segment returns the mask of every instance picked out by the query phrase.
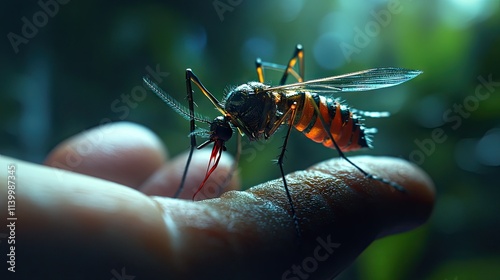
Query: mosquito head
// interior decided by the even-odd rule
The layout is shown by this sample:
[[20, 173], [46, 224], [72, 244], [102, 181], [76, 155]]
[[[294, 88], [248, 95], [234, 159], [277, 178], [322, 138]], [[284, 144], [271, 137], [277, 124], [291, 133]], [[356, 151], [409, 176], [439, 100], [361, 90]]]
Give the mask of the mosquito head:
[[222, 148], [222, 150], [226, 150], [224, 143], [229, 140], [232, 136], [233, 132], [229, 122], [229, 118], [222, 116], [217, 116], [210, 124], [209, 139], [204, 142], [197, 147], [197, 149], [201, 149], [211, 143], [214, 143]]
[[250, 140], [257, 140], [263, 137], [261, 136], [268, 137], [265, 133], [268, 129], [268, 126], [274, 121], [276, 114], [276, 106], [272, 95], [268, 92], [263, 90], [269, 86], [256, 82], [249, 82], [249, 83], [241, 85], [230, 91], [225, 100], [225, 109], [229, 116], [232, 123], [250, 138]]
[[211, 122], [210, 127], [210, 139], [214, 141], [218, 140], [227, 141], [232, 137], [233, 130], [232, 129], [227, 118], [223, 116], [218, 116]]

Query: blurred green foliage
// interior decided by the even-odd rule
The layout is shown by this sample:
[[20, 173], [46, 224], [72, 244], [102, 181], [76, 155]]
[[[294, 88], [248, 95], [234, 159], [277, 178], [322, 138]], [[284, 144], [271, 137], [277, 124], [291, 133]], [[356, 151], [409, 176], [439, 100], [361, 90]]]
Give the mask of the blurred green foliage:
[[[395, 156], [412, 160], [429, 173], [436, 184], [438, 199], [434, 213], [427, 226], [414, 232], [381, 240], [369, 248], [357, 263], [339, 278], [346, 279], [497, 279], [500, 274], [500, 220], [498, 216], [500, 149], [500, 26], [499, 2], [494, 0], [384, 1], [339, 0], [335, 1], [220, 1], [105, 1], [40, 1], [58, 6], [42, 6], [37, 1], [5, 2], [0, 12], [3, 42], [0, 46], [0, 153], [38, 162], [59, 142], [72, 135], [109, 120], [137, 122], [151, 128], [165, 141], [172, 156], [188, 148], [188, 123], [151, 93], [141, 94], [142, 76], [148, 74], [148, 67], [170, 73], [158, 84], [181, 103], [185, 101], [185, 68], [192, 68], [208, 89], [221, 99], [228, 87], [255, 79], [254, 59], [259, 55], [263, 60], [284, 64], [290, 58], [295, 44], [300, 43], [305, 47], [306, 78], [311, 79], [376, 67], [390, 66], [424, 70], [423, 74], [414, 80], [394, 88], [375, 92], [340, 95], [351, 106], [364, 110], [391, 111], [391, 118], [366, 120], [367, 126], [377, 127], [379, 131], [374, 140], [375, 149], [353, 153]], [[240, 167], [245, 188], [278, 176], [278, 168], [270, 168], [282, 142], [282, 131], [266, 143], [244, 143]], [[290, 172], [337, 155], [294, 131], [289, 147], [285, 168]], [[218, 115], [212, 106], [197, 93], [198, 112], [211, 117]], [[269, 73], [268, 81], [275, 84], [280, 73]], [[229, 146], [230, 153], [235, 150], [234, 140]], [[432, 136], [440, 132], [437, 142]]]

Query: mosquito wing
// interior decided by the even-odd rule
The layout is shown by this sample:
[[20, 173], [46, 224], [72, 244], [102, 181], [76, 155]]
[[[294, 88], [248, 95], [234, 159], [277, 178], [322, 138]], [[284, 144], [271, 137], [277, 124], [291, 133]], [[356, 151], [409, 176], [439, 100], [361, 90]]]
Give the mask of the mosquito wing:
[[336, 76], [312, 80], [304, 82], [290, 84], [286, 85], [267, 88], [266, 91], [279, 90], [308, 90], [321, 93], [336, 92], [344, 92], [365, 91], [383, 88], [397, 85], [412, 79], [422, 73], [422, 71], [416, 70], [411, 70], [400, 68], [377, 68]]

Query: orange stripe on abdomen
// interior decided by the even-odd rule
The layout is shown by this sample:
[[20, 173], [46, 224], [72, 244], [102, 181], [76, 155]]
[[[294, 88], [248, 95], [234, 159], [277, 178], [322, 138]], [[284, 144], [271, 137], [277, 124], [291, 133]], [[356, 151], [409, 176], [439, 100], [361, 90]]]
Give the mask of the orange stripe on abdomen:
[[297, 114], [299, 117], [298, 121], [294, 122], [294, 126], [297, 130], [302, 132], [303, 131], [307, 128], [312, 121], [316, 114], [315, 112], [314, 105], [310, 102], [314, 102], [313, 98], [308, 98], [309, 94], [307, 93], [302, 93], [306, 95], [303, 101], [303, 106], [299, 106], [299, 109], [301, 111]]
[[324, 122], [341, 151], [350, 151], [359, 149], [365, 147], [369, 147], [364, 130], [356, 116], [346, 107], [335, 100], [326, 98], [317, 94], [311, 93], [302, 93], [305, 95], [303, 107], [299, 105], [298, 120], [293, 122], [296, 129], [302, 132], [310, 139], [315, 142], [320, 143], [329, 148], [335, 148], [318, 115], [322, 117]]

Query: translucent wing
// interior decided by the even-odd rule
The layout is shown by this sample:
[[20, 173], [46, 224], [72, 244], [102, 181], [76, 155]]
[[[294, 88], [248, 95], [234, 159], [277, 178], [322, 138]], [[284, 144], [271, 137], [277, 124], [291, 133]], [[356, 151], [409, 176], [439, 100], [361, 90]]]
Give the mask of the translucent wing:
[[422, 73], [422, 71], [416, 70], [411, 70], [400, 68], [377, 68], [331, 77], [317, 79], [299, 83], [295, 83], [286, 85], [267, 88], [266, 91], [279, 90], [309, 90], [321, 93], [334, 92], [342, 92], [365, 91], [383, 88], [397, 85], [412, 79]]

